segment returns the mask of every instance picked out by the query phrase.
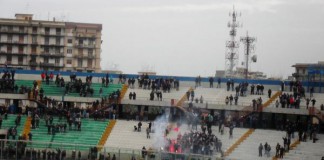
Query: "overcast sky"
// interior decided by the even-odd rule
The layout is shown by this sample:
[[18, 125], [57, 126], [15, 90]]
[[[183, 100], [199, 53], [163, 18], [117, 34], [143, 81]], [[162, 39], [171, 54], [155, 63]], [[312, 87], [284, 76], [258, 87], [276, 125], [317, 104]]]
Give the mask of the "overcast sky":
[[[0, 0], [0, 14], [2, 18], [14, 18], [14, 13], [29, 13], [34, 14], [34, 19], [48, 20], [54, 17], [58, 20], [76, 22], [103, 23], [102, 39], [103, 39], [101, 58], [101, 65], [103, 69], [111, 68], [115, 63], [124, 73], [136, 73], [144, 68], [152, 68], [160, 75], [197, 76], [195, 75], [209, 76], [214, 75], [216, 70], [221, 70], [225, 68], [225, 42], [230, 39], [227, 24], [230, 19], [229, 14], [235, 4], [235, 9], [243, 15], [237, 19], [243, 23], [243, 27], [238, 29], [237, 40], [248, 31], [250, 36], [257, 37], [255, 53], [258, 57], [258, 62], [252, 65], [252, 70], [264, 71], [268, 76], [285, 77], [289, 75], [294, 71], [291, 65], [298, 63], [316, 63], [324, 59], [324, 0], [192, 0]], [[239, 54], [241, 63], [243, 56], [243, 44], [241, 44]]]

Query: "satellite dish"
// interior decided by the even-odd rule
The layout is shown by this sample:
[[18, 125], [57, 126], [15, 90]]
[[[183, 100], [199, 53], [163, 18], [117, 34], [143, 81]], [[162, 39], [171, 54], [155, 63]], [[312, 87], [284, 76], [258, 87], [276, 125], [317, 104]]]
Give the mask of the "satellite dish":
[[255, 62], [253, 63], [257, 62], [257, 55], [253, 55], [251, 58], [252, 62]]

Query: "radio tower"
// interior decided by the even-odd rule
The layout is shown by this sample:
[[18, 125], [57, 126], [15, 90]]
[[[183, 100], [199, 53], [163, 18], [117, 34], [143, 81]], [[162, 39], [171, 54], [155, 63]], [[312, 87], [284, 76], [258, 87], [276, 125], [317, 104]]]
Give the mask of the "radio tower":
[[233, 77], [234, 75], [234, 68], [236, 65], [238, 61], [238, 52], [239, 44], [237, 40], [235, 39], [237, 31], [236, 30], [237, 27], [240, 27], [240, 23], [236, 21], [236, 18], [241, 15], [237, 13], [233, 6], [233, 12], [228, 14], [232, 17], [232, 21], [230, 22], [228, 22], [228, 26], [230, 29], [230, 40], [226, 42], [225, 68], [225, 76], [228, 77]]
[[[256, 39], [255, 37], [249, 37], [248, 32], [247, 33], [246, 37], [241, 37], [240, 41], [245, 45], [244, 49], [245, 59], [245, 79], [248, 79], [248, 75], [249, 63], [249, 59], [251, 54], [254, 53], [254, 48], [255, 48], [253, 43], [257, 40]], [[252, 61], [256, 62], [256, 59], [252, 59]]]

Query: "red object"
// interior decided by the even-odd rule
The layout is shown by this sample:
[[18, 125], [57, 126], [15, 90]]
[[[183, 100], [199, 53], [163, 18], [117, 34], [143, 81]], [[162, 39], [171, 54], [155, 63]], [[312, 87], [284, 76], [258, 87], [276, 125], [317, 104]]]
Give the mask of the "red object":
[[45, 79], [45, 73], [42, 73], [41, 76], [42, 79]]

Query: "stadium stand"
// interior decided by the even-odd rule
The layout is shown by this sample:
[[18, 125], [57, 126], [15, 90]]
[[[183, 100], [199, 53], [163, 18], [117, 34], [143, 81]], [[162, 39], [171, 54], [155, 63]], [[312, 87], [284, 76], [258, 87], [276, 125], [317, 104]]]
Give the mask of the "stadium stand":
[[324, 136], [323, 134], [319, 134], [317, 135], [319, 140], [315, 143], [312, 143], [314, 142], [309, 140], [306, 142], [300, 142], [300, 144], [295, 148], [289, 152], [285, 154], [283, 159], [286, 160], [290, 160], [301, 159], [306, 160], [306, 159], [310, 160], [315, 159], [313, 160], [318, 159], [318, 160], [323, 159], [324, 155], [323, 151], [324, 145]]
[[[15, 127], [16, 125], [15, 126], [15, 121], [17, 117], [17, 115], [12, 114], [8, 114], [6, 120], [3, 116], [2, 118], [2, 122], [1, 129], [10, 129], [11, 127]], [[27, 117], [24, 115], [21, 116], [21, 121], [17, 128], [17, 132], [16, 139], [18, 139], [18, 137], [22, 132], [24, 127], [24, 123], [25, 123]]]
[[[272, 158], [275, 154], [275, 148], [278, 142], [281, 146], [283, 141], [283, 139], [282, 138], [286, 136], [286, 132], [280, 131], [258, 129], [256, 129], [253, 133], [234, 150], [228, 157], [230, 159], [250, 160], [253, 159], [268, 159]], [[271, 146], [270, 156], [268, 157], [264, 154], [264, 150], [262, 151], [263, 153], [263, 157], [259, 157], [258, 154], [259, 156], [258, 148], [261, 142], [263, 146], [266, 142]], [[291, 141], [293, 142], [297, 139], [293, 139]]]
[[[103, 91], [102, 96], [106, 96], [117, 90], [121, 90], [122, 86], [122, 84], [108, 84], [110, 85], [106, 88], [107, 87], [102, 87], [102, 84], [98, 83], [92, 83], [91, 86], [94, 90], [94, 93], [92, 97], [99, 98], [100, 98], [100, 96], [99, 91], [101, 87]], [[44, 83], [43, 82], [41, 86], [44, 90], [44, 95], [49, 96], [60, 96], [64, 95], [65, 91], [65, 88], [59, 87], [58, 87], [53, 83], [51, 83], [48, 85]], [[80, 97], [79, 93], [73, 92], [71, 93], [69, 93], [65, 96]]]
[[[96, 146], [98, 143], [103, 133], [104, 132], [109, 121], [95, 121], [91, 119], [81, 119], [81, 125], [82, 123], [81, 131], [78, 131], [74, 125], [72, 125], [71, 131], [68, 126], [65, 132], [58, 132], [54, 134], [49, 134], [44, 120], [41, 120], [40, 123], [39, 128], [31, 130], [33, 137], [33, 141], [42, 142], [45, 143], [38, 143], [34, 144], [29, 142], [28, 146], [34, 148], [60, 148], [70, 150], [88, 150], [90, 146]], [[60, 120], [56, 116], [53, 120], [53, 124], [60, 124], [65, 123], [65, 120]], [[52, 143], [47, 144], [51, 141]]]

